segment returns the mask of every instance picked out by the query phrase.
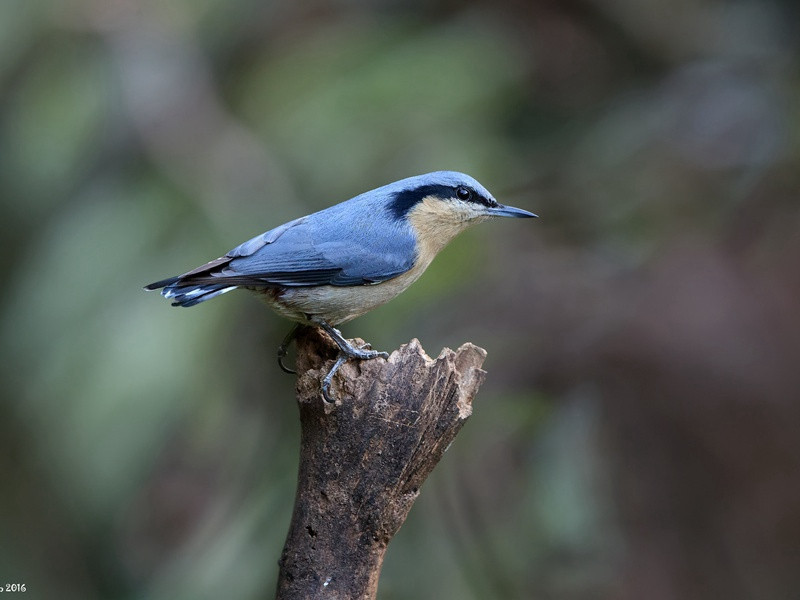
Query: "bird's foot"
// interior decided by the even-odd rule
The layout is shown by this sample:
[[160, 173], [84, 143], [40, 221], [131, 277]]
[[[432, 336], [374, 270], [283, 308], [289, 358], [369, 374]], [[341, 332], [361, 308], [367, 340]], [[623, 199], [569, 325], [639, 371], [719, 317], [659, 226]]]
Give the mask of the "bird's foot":
[[328, 403], [335, 403], [335, 399], [330, 396], [330, 386], [334, 376], [341, 366], [351, 358], [356, 358], [360, 360], [369, 360], [380, 357], [385, 359], [389, 357], [389, 353], [370, 350], [349, 345], [352, 352], [341, 350], [333, 366], [323, 380], [322, 385], [322, 391], [323, 399]]
[[377, 358], [381, 358], [388, 359], [389, 353], [377, 351], [371, 349], [371, 345], [367, 343], [359, 347], [355, 346], [345, 339], [340, 332], [325, 321], [317, 318], [310, 319], [318, 325], [332, 338], [339, 348], [340, 352], [334, 365], [322, 381], [322, 391], [323, 399], [330, 404], [336, 401], [330, 397], [330, 385], [338, 369], [348, 360], [352, 358], [363, 360], [369, 360]]
[[325, 402], [331, 404], [335, 404], [335, 399], [330, 396], [330, 386], [334, 376], [338, 370], [349, 358], [346, 354], [340, 353], [334, 365], [323, 379], [321, 388], [322, 390], [322, 395]]
[[356, 358], [362, 360], [368, 360], [380, 357], [386, 359], [389, 357], [389, 353], [372, 350], [369, 344], [365, 344], [364, 346], [358, 347], [348, 344], [349, 348], [347, 349], [341, 348], [342, 353], [349, 358]]

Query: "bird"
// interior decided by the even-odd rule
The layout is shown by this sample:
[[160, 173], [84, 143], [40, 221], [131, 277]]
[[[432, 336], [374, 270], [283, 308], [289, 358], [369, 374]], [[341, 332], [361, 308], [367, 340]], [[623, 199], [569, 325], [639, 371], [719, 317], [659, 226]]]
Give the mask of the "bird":
[[191, 307], [238, 288], [253, 291], [280, 315], [296, 323], [278, 349], [278, 363], [284, 371], [295, 373], [282, 363], [299, 325], [311, 326], [323, 329], [338, 346], [339, 355], [321, 383], [322, 399], [331, 403], [330, 386], [336, 371], [349, 359], [369, 360], [388, 357], [387, 353], [373, 350], [369, 344], [357, 347], [346, 340], [337, 327], [395, 298], [419, 278], [440, 251], [457, 235], [471, 226], [494, 217], [532, 218], [538, 216], [528, 211], [500, 204], [475, 178], [457, 171], [438, 171], [402, 179], [361, 194], [338, 204], [280, 225], [237, 246], [223, 256], [182, 274], [151, 283], [144, 289], [157, 290], [175, 306]]

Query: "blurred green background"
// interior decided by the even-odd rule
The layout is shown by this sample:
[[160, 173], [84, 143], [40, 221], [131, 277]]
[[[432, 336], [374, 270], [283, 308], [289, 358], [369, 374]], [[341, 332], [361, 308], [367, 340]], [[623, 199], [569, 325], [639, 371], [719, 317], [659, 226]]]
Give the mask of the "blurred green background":
[[0, 3], [0, 196], [3, 210], [2, 387], [0, 426], [0, 583], [26, 583], [26, 598], [151, 599], [271, 598], [293, 499], [299, 434], [292, 379], [277, 370], [274, 350], [290, 326], [242, 292], [187, 310], [175, 309], [140, 286], [201, 264], [266, 229], [399, 178], [438, 169], [460, 169], [478, 178], [500, 201], [537, 212], [539, 221], [492, 222], [470, 231], [448, 247], [416, 285], [395, 301], [343, 328], [387, 351], [417, 336], [431, 355], [469, 340], [487, 349], [488, 378], [475, 403], [476, 411], [425, 488], [387, 554], [379, 592], [384, 599], [797, 599], [800, 591], [800, 15], [794, 1], [636, 0], [367, 2], [357, 0], [7, 1]]

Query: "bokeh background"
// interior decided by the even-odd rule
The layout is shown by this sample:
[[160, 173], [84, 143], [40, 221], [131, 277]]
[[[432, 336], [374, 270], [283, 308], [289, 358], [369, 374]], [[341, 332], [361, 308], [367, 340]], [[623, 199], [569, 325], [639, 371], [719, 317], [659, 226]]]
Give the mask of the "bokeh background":
[[387, 350], [417, 336], [431, 355], [469, 340], [488, 349], [488, 378], [475, 403], [475, 413], [430, 480], [387, 555], [379, 593], [384, 599], [797, 599], [800, 590], [800, 14], [794, 1], [631, 0], [363, 1], [356, 0], [6, 1], [0, 3], [0, 197], [2, 201], [2, 402], [0, 406], [0, 583], [26, 583], [28, 598], [152, 600], [271, 597], [292, 507], [298, 452], [298, 426], [292, 379], [278, 371], [273, 353], [290, 325], [238, 291], [188, 311], [175, 309], [141, 285], [194, 267], [266, 229], [395, 179], [438, 169], [460, 169], [478, 178], [500, 201], [540, 213], [539, 221], [497, 221], [472, 230], [453, 243], [406, 295], [343, 328]]

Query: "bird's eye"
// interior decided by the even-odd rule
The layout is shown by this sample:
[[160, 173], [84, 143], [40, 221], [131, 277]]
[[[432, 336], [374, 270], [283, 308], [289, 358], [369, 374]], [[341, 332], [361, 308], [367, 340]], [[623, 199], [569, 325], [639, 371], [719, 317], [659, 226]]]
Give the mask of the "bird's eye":
[[456, 194], [459, 199], [463, 201], [467, 201], [471, 199], [472, 193], [470, 189], [463, 186], [461, 186], [456, 189]]

